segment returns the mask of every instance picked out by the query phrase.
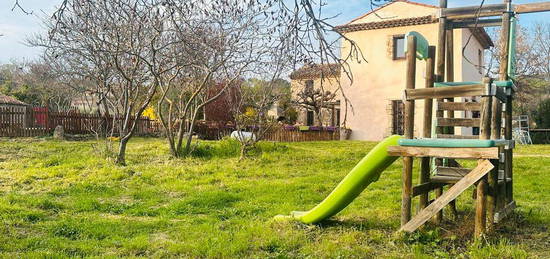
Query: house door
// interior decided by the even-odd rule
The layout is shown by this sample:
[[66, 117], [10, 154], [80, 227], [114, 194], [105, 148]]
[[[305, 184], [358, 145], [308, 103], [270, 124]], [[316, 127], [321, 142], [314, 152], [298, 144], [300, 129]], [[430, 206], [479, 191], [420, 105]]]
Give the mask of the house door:
[[307, 111], [307, 126], [312, 126], [314, 123], [314, 112], [312, 111]]
[[403, 135], [404, 133], [404, 105], [402, 100], [392, 100], [392, 134]]

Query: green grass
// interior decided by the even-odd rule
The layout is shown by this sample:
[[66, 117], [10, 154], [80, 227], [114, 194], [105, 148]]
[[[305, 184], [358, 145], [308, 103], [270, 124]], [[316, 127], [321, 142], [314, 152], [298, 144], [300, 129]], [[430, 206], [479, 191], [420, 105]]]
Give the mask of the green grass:
[[274, 222], [272, 216], [310, 208], [322, 200], [356, 163], [376, 143], [362, 142], [318, 142], [287, 144], [262, 143], [262, 152], [256, 151], [251, 158], [239, 162], [235, 145], [227, 142], [201, 142], [193, 158], [177, 159], [170, 158], [165, 142], [160, 139], [133, 139], [129, 145], [128, 166], [120, 167], [94, 153], [91, 142], [62, 142], [43, 139], [2, 139], [0, 145], [0, 257], [235, 257], [320, 258], [349, 257], [430, 258], [509, 258], [544, 257], [550, 255], [550, 204], [550, 183], [547, 179], [550, 165], [550, 146], [521, 146], [516, 149], [515, 168], [515, 196], [519, 207], [511, 219], [485, 240], [475, 242], [470, 239], [473, 228], [471, 190], [460, 197], [459, 206], [463, 220], [457, 223], [447, 222], [441, 228], [429, 226], [411, 235], [394, 234], [399, 226], [401, 162], [396, 162], [351, 205], [331, 220], [320, 225], [309, 226], [293, 222]]

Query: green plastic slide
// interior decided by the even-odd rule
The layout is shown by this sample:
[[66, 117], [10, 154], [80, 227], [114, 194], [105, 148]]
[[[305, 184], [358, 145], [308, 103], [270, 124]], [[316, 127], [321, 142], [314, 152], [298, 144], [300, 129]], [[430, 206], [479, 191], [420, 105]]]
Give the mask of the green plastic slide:
[[375, 146], [348, 174], [324, 200], [311, 210], [303, 212], [297, 211], [292, 212], [290, 216], [278, 216], [275, 218], [293, 218], [307, 224], [317, 223], [330, 217], [338, 213], [352, 202], [369, 184], [378, 180], [382, 172], [395, 161], [398, 157], [387, 156], [387, 146], [396, 146], [401, 136], [394, 135], [387, 138]]

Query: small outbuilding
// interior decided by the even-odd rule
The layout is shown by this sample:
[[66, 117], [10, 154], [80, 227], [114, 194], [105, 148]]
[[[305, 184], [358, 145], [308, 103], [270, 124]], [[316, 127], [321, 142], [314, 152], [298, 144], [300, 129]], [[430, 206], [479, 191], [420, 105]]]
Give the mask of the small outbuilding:
[[19, 100], [14, 97], [6, 95], [0, 93], [0, 108], [20, 107], [25, 107], [29, 106], [28, 104], [23, 102]]
[[29, 113], [30, 109], [28, 104], [19, 100], [14, 97], [6, 95], [0, 93], [0, 129], [28, 127], [28, 126], [33, 124], [33, 117]]

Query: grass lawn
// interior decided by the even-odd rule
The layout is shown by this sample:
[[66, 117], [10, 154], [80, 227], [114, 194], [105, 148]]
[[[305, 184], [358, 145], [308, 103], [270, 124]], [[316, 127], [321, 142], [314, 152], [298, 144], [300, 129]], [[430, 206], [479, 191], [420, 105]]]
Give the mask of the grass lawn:
[[445, 223], [439, 228], [429, 226], [411, 235], [395, 234], [399, 226], [401, 164], [400, 159], [383, 173], [379, 181], [371, 185], [347, 208], [330, 221], [312, 226], [291, 222], [276, 222], [271, 219], [278, 214], [287, 214], [293, 210], [307, 210], [320, 202], [347, 173], [375, 144], [367, 142], [319, 142], [284, 144], [262, 143], [262, 151], [239, 163], [234, 145], [228, 142], [203, 142], [195, 158], [171, 159], [163, 139], [134, 139], [129, 143], [128, 166], [119, 167], [96, 154], [90, 141], [74, 142], [43, 139], [1, 139], [0, 145], [0, 257], [209, 257], [224, 258], [243, 257], [318, 258], [351, 257], [430, 258], [434, 257], [499, 258], [548, 257], [550, 253], [550, 180], [550, 145], [519, 146], [516, 150], [515, 166], [515, 195], [519, 209], [494, 234], [479, 242], [472, 241], [473, 221], [471, 190], [460, 196], [459, 207], [463, 221]]

